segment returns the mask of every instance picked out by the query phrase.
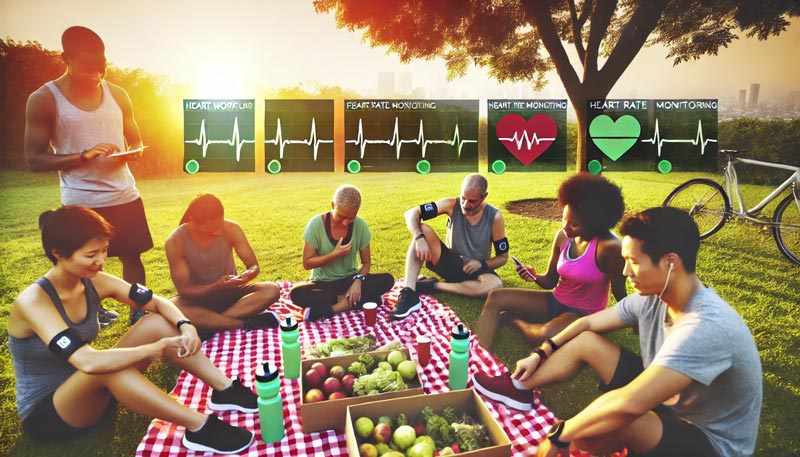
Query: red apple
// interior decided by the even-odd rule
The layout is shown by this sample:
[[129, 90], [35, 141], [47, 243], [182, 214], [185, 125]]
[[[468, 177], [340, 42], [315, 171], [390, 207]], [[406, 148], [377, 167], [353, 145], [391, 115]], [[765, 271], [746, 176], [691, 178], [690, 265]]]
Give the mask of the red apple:
[[305, 403], [314, 403], [319, 402], [325, 400], [325, 396], [321, 390], [316, 388], [313, 388], [308, 391], [305, 396]]
[[343, 376], [341, 380], [342, 388], [347, 395], [352, 395], [353, 391], [353, 387], [356, 379], [355, 375], [351, 374], [352, 373], [348, 373]]
[[328, 374], [328, 370], [327, 368], [323, 363], [319, 362], [314, 362], [316, 363], [312, 364], [310, 368], [313, 369], [319, 373], [321, 379], [327, 378]]
[[392, 437], [392, 433], [391, 429], [389, 425], [385, 423], [378, 423], [373, 430], [373, 437], [376, 443], [381, 443], [388, 444]]
[[347, 398], [347, 395], [343, 392], [339, 391], [335, 391], [329, 395], [328, 400], [336, 400], [340, 399]]
[[341, 390], [341, 381], [337, 378], [330, 376], [323, 382], [322, 389], [325, 393], [325, 394], [329, 395], [333, 393]]
[[345, 369], [341, 366], [337, 365], [332, 367], [331, 367], [329, 371], [329, 375], [336, 378], [341, 380], [346, 373]]
[[425, 435], [426, 430], [424, 424], [420, 422], [417, 423], [413, 424], [412, 425], [414, 429], [418, 437], [419, 436]]
[[318, 371], [313, 369], [309, 369], [305, 374], [304, 381], [308, 387], [319, 387], [323, 378], [321, 376]]

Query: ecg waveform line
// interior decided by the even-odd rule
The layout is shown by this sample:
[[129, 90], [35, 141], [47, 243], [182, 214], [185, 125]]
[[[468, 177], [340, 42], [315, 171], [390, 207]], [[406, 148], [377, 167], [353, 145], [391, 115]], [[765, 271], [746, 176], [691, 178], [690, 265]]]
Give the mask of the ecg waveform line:
[[554, 142], [556, 139], [556, 137], [545, 137], [539, 138], [534, 131], [529, 139], [527, 130], [523, 130], [522, 136], [520, 137], [518, 136], [518, 132], [515, 131], [513, 136], [510, 138], [498, 138], [499, 141], [504, 142], [513, 142], [518, 150], [522, 149], [522, 144], [525, 143], [527, 151], [531, 151], [533, 144], [538, 145], [543, 142]]
[[208, 147], [213, 144], [226, 144], [232, 147], [236, 145], [236, 161], [239, 162], [241, 157], [241, 149], [244, 144], [254, 144], [256, 140], [241, 140], [238, 127], [238, 115], [236, 118], [235, 116], [232, 134], [230, 140], [208, 140], [205, 127], [205, 118], [201, 122], [199, 137], [193, 140], [185, 140], [185, 144], [194, 144], [198, 146], [202, 146], [202, 152], [203, 158], [206, 158]]
[[716, 143], [718, 139], [705, 139], [704, 137], [701, 120], [698, 120], [698, 126], [697, 133], [694, 139], [662, 139], [660, 134], [658, 117], [656, 120], [653, 138], [643, 140], [640, 142], [648, 142], [652, 144], [657, 144], [658, 156], [661, 157], [661, 150], [664, 143], [689, 143], [695, 146], [700, 145], [701, 151], [701, 155], [704, 155], [705, 149], [708, 143]]
[[397, 161], [400, 159], [400, 152], [403, 144], [416, 144], [422, 146], [422, 158], [425, 158], [428, 144], [446, 144], [452, 146], [457, 145], [458, 157], [460, 158], [463, 145], [467, 143], [477, 143], [477, 140], [461, 140], [458, 125], [456, 124], [452, 140], [429, 140], [425, 139], [423, 121], [420, 119], [420, 126], [417, 138], [411, 139], [401, 139], [399, 133], [399, 118], [396, 116], [392, 138], [388, 140], [372, 140], [364, 138], [362, 119], [359, 119], [358, 132], [356, 139], [352, 140], [346, 140], [346, 143], [358, 145], [360, 148], [360, 159], [364, 158], [366, 146], [370, 144], [385, 144], [396, 148]]
[[284, 149], [287, 144], [303, 144], [307, 146], [313, 145], [313, 149], [314, 161], [316, 161], [318, 156], [318, 149], [320, 144], [332, 144], [334, 140], [328, 140], [318, 139], [316, 129], [315, 120], [312, 116], [311, 130], [308, 139], [298, 140], [284, 140], [281, 127], [281, 119], [277, 118], [277, 125], [275, 137], [273, 139], [265, 140], [264, 143], [267, 144], [279, 145], [279, 156], [282, 160], [284, 156]]

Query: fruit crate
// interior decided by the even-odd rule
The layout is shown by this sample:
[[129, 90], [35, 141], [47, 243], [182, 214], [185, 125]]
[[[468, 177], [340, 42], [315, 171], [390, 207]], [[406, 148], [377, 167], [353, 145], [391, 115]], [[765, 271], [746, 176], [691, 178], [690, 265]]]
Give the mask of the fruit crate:
[[451, 406], [459, 412], [467, 413], [487, 428], [491, 444], [487, 447], [471, 451], [458, 453], [458, 457], [511, 457], [511, 444], [505, 432], [486, 407], [478, 395], [471, 388], [436, 394], [418, 395], [397, 399], [393, 399], [350, 405], [347, 409], [345, 433], [347, 448], [350, 456], [359, 456], [359, 445], [355, 432], [355, 421], [360, 417], [365, 416], [373, 419], [382, 416], [389, 416], [393, 418], [402, 413], [406, 414], [410, 423], [421, 422], [421, 411], [423, 407], [430, 406], [438, 415], [445, 406]]
[[[351, 363], [357, 360], [360, 354], [354, 354], [341, 356], [317, 359], [306, 359], [301, 362], [300, 385], [301, 398], [300, 411], [303, 432], [307, 434], [332, 429], [340, 431], [345, 430], [345, 421], [348, 406], [380, 400], [419, 395], [424, 393], [421, 383], [420, 376], [421, 370], [417, 365], [417, 376], [415, 380], [407, 382], [407, 389], [401, 391], [356, 397], [349, 397], [332, 400], [325, 400], [313, 403], [307, 403], [305, 397], [309, 388], [305, 383], [305, 375], [312, 365], [318, 362], [326, 366], [328, 370], [336, 365], [341, 366], [346, 370]], [[385, 361], [391, 351], [376, 351], [367, 353], [374, 358], [376, 362]], [[407, 347], [397, 349], [405, 355], [406, 360], [412, 360]]]

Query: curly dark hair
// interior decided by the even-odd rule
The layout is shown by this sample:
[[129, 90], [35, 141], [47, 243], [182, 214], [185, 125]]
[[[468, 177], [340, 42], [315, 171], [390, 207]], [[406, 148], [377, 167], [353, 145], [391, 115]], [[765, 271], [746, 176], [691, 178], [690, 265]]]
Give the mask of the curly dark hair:
[[587, 238], [593, 238], [602, 234], [615, 226], [623, 216], [625, 204], [620, 188], [602, 176], [591, 174], [587, 172], [580, 172], [561, 183], [558, 190], [558, 202], [562, 207], [569, 205], [571, 210], [577, 214], [581, 219], [588, 231]]

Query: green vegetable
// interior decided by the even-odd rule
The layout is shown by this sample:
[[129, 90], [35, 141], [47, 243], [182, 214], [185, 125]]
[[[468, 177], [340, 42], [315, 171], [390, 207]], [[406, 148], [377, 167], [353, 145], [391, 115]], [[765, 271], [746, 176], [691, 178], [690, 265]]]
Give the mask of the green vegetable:
[[398, 426], [405, 425], [409, 425], [409, 422], [407, 416], [403, 413], [399, 413], [394, 423]]
[[455, 433], [452, 426], [441, 416], [435, 414], [430, 406], [426, 406], [420, 411], [425, 425], [426, 435], [430, 436], [434, 441], [437, 449], [449, 446], [455, 442]]
[[376, 363], [374, 359], [371, 355], [367, 354], [360, 354], [357, 360], [364, 364], [367, 372], [371, 371], [375, 367], [375, 363]]
[[374, 391], [381, 393], [392, 392], [406, 389], [407, 387], [402, 377], [399, 373], [392, 371], [377, 370], [370, 374], [365, 374], [358, 377], [355, 382], [353, 387], [354, 395], [359, 396], [367, 395]]
[[448, 423], [452, 424], [459, 421], [458, 413], [456, 411], [452, 406], [447, 406], [442, 409], [441, 415]]
[[470, 451], [489, 446], [490, 440], [485, 426], [478, 424], [471, 425], [463, 423], [453, 423], [452, 427], [455, 433], [457, 441], [459, 442], [461, 451]]
[[311, 347], [307, 352], [306, 358], [325, 358], [333, 356], [356, 354], [375, 351], [376, 347], [376, 339], [374, 335], [364, 335], [364, 336], [342, 339], [336, 339]]
[[358, 361], [353, 361], [350, 365], [346, 371], [354, 375], [358, 378], [366, 374], [367, 374], [367, 370], [365, 366], [362, 362]]

